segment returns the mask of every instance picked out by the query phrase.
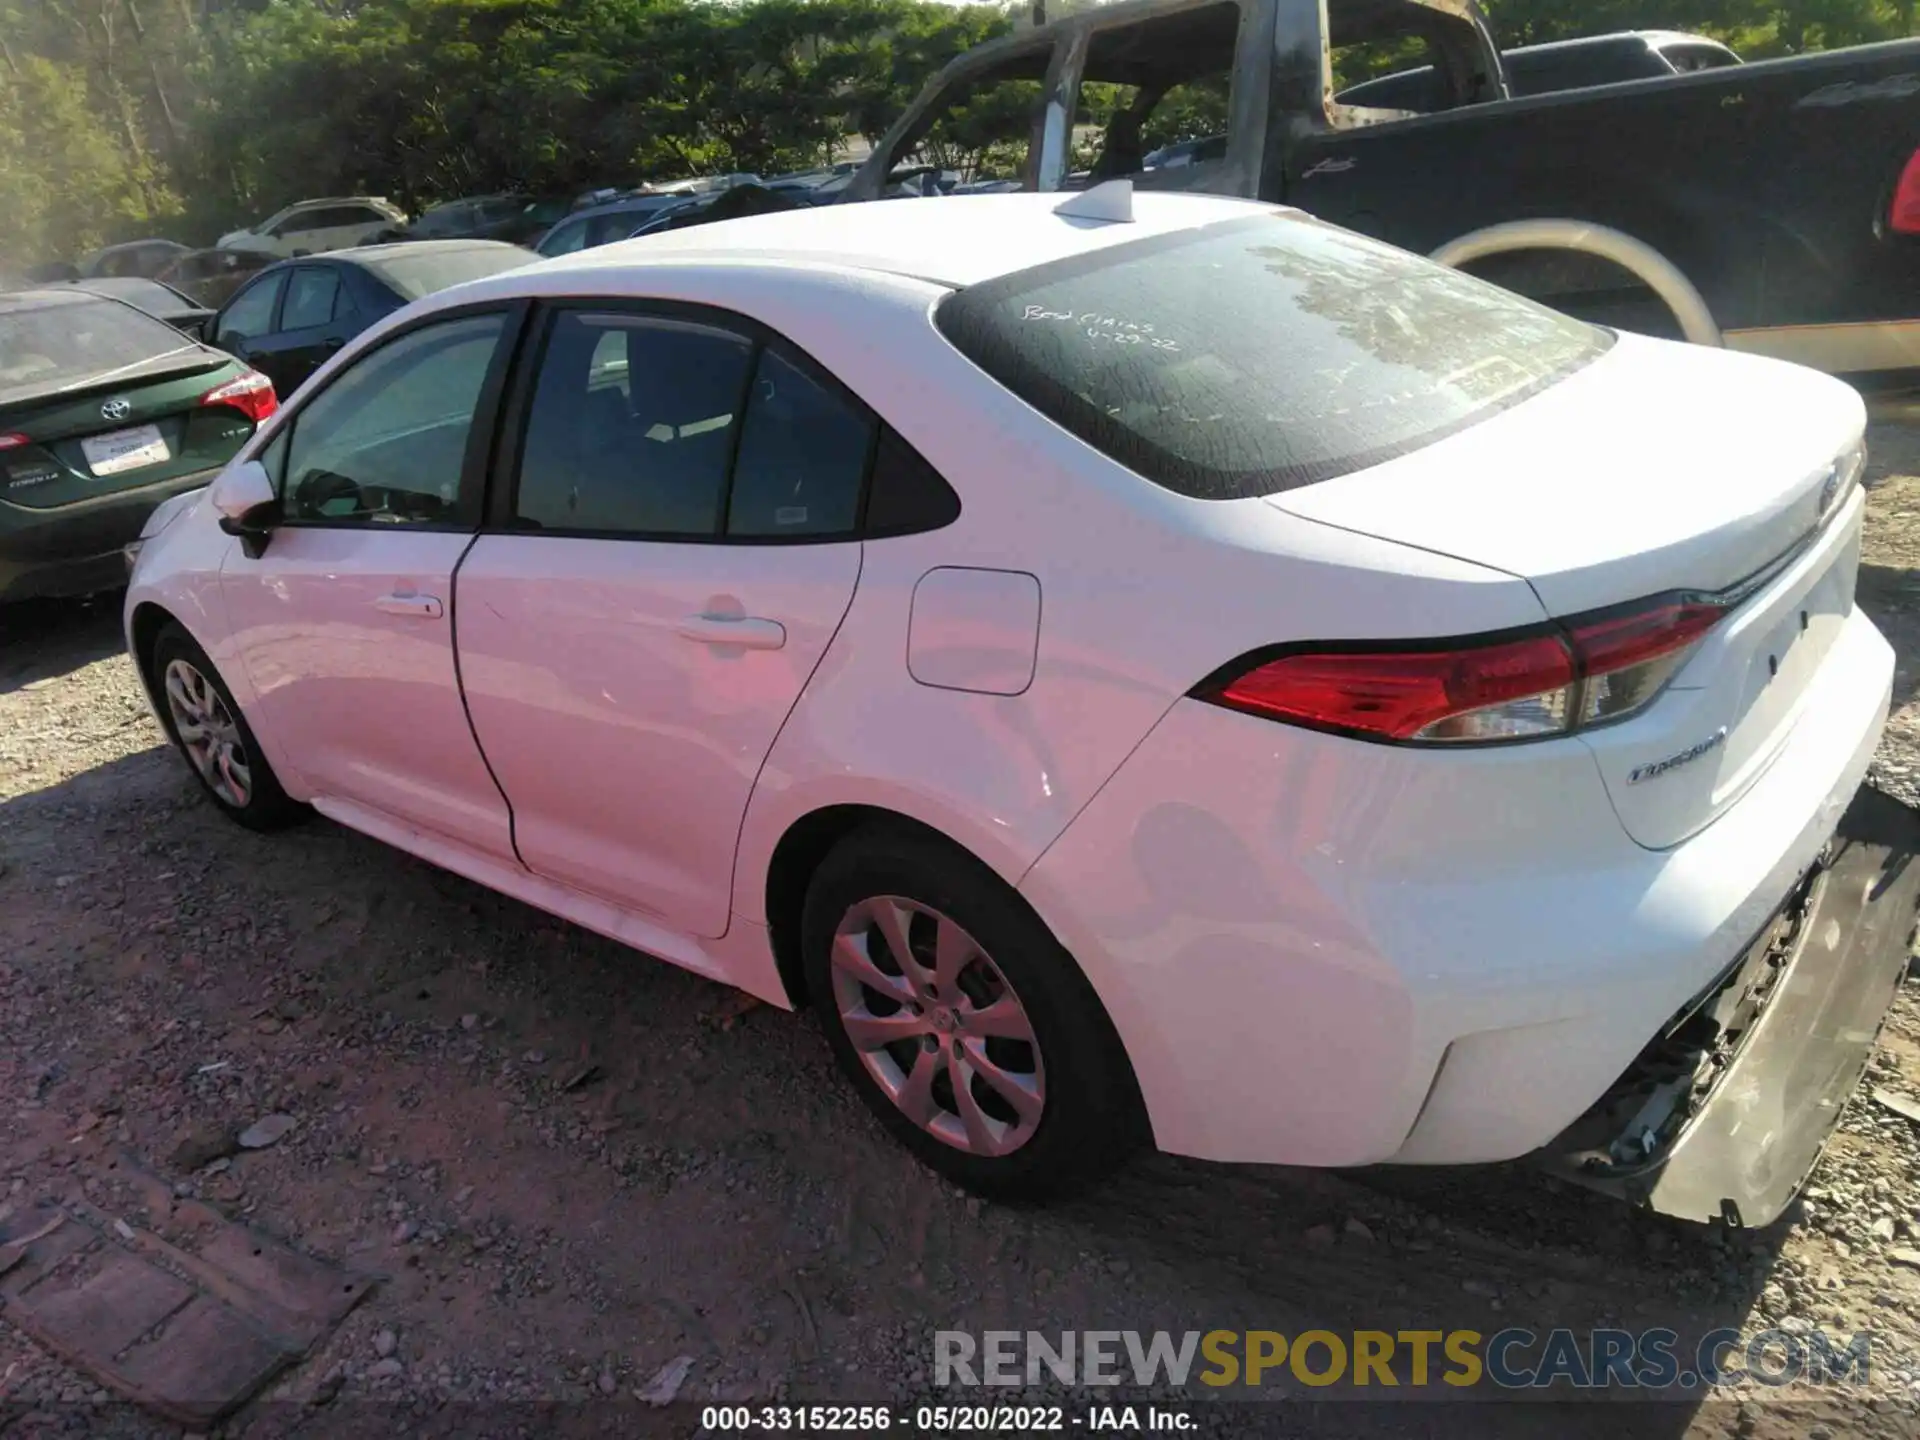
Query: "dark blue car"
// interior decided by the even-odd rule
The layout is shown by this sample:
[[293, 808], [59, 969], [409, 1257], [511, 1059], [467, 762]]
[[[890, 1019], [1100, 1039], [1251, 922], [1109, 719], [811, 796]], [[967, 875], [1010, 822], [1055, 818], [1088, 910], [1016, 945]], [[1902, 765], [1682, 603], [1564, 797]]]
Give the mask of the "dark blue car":
[[482, 240], [431, 240], [359, 247], [281, 262], [265, 268], [229, 300], [205, 327], [206, 340], [269, 375], [279, 396], [286, 397], [350, 339], [393, 310], [434, 291], [531, 263], [534, 253], [521, 246]]

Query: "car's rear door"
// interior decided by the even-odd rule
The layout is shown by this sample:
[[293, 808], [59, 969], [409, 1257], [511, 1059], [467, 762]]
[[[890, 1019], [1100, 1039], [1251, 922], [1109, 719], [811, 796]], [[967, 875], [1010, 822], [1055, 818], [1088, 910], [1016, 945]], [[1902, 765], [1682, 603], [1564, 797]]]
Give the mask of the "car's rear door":
[[302, 400], [263, 456], [281, 494], [284, 517], [258, 555], [235, 543], [223, 562], [221, 584], [231, 629], [257, 698], [254, 727], [270, 734], [321, 810], [363, 828], [424, 832], [503, 860], [513, 858], [508, 811], [481, 758], [462, 704], [453, 651], [452, 575], [476, 532], [495, 399], [520, 311], [503, 305], [430, 316], [383, 339]]
[[344, 344], [347, 334], [334, 317], [346, 302], [340, 271], [328, 264], [297, 266], [289, 273], [274, 332], [254, 342], [252, 362], [271, 376], [280, 395], [289, 395]]
[[581, 302], [560, 306], [544, 316], [538, 370], [516, 379], [518, 429], [505, 434], [489, 526], [461, 566], [458, 579], [460, 672], [475, 733], [513, 809], [519, 856], [536, 874], [654, 917], [682, 933], [718, 937], [729, 923], [732, 868], [740, 825], [762, 761], [848, 609], [860, 569], [859, 508], [876, 421], [862, 406], [791, 350], [719, 314]]

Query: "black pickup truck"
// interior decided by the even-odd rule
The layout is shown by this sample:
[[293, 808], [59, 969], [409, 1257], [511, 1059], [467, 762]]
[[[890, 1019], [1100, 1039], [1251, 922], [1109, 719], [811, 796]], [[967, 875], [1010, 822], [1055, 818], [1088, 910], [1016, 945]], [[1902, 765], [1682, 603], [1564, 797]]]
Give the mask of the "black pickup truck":
[[[1797, 360], [1875, 387], [1920, 380], [1920, 41], [1906, 41], [1516, 97], [1484, 18], [1470, 0], [1124, 0], [993, 41], [950, 62], [880, 143], [847, 190], [847, 199], [878, 199], [899, 166], [933, 162], [978, 183], [1000, 175], [1026, 189], [1061, 190], [1129, 176], [1138, 188], [1196, 190], [1276, 201], [1457, 265], [1591, 320]], [[1426, 68], [1419, 109], [1354, 104], [1341, 97], [1370, 78]]]

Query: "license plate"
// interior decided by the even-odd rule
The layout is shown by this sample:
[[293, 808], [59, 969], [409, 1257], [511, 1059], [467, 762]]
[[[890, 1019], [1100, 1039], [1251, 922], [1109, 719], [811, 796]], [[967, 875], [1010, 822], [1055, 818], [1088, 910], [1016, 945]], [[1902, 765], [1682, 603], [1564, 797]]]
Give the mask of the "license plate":
[[104, 477], [166, 461], [171, 457], [170, 451], [157, 426], [146, 425], [82, 439], [81, 446], [91, 472], [95, 477]]

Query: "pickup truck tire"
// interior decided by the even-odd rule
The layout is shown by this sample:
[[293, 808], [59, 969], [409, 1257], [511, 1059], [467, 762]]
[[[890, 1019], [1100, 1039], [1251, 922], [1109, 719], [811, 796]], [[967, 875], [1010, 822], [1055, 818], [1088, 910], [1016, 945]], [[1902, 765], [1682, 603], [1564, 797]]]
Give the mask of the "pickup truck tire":
[[1673, 263], [1652, 247], [1620, 231], [1579, 220], [1546, 218], [1510, 222], [1485, 228], [1455, 239], [1432, 254], [1432, 260], [1452, 268], [1464, 268], [1491, 257], [1538, 250], [1570, 250], [1605, 260], [1634, 276], [1670, 311], [1684, 338], [1693, 343], [1717, 347], [1723, 344], [1721, 332], [1700, 292]]

